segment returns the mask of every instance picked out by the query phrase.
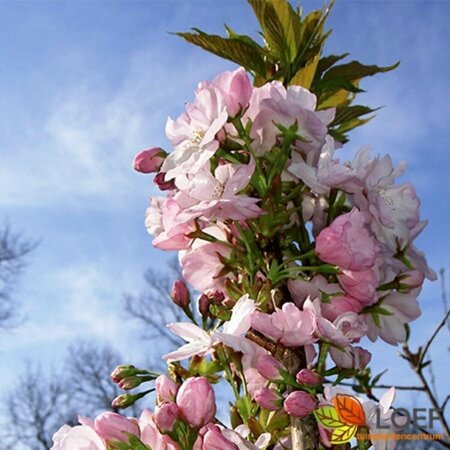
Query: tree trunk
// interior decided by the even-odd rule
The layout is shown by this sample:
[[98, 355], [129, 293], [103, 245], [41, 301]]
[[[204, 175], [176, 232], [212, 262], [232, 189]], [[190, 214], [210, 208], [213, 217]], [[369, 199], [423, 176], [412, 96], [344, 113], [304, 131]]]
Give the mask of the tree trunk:
[[[319, 446], [319, 436], [317, 424], [313, 416], [309, 415], [304, 418], [297, 418], [291, 417], [291, 428], [292, 450], [317, 450]], [[305, 352], [303, 346], [295, 351], [291, 349], [285, 349], [283, 360], [283, 362], [288, 372], [295, 377], [299, 370], [307, 367]], [[288, 392], [290, 392], [292, 388], [288, 388]]]

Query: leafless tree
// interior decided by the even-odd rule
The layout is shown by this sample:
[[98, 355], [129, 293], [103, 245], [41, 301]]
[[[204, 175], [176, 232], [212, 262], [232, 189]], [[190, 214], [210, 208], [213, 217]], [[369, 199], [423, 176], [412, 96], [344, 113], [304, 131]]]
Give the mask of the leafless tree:
[[19, 449], [38, 450], [49, 450], [52, 445], [52, 437], [55, 431], [65, 422], [70, 424], [75, 422], [76, 418], [66, 381], [55, 373], [45, 376], [40, 369], [28, 365], [25, 371], [19, 378], [15, 387], [9, 394], [5, 402], [5, 414], [8, 422], [2, 427], [1, 438], [1, 450], [15, 450]]
[[[122, 357], [109, 346], [83, 341], [77, 341], [69, 347], [66, 362], [61, 372], [53, 372], [46, 376], [41, 371], [28, 365], [24, 373], [19, 377], [15, 389], [8, 394], [4, 401], [4, 409], [5, 425], [0, 433], [0, 450], [49, 450], [52, 445], [52, 436], [63, 424], [76, 425], [78, 414], [91, 417], [108, 410], [112, 410], [111, 402], [121, 391], [110, 379], [110, 374], [115, 367], [123, 362]], [[137, 415], [137, 409], [130, 408], [129, 415]]]
[[36, 247], [37, 243], [26, 240], [21, 234], [12, 232], [9, 225], [5, 224], [0, 230], [0, 328], [9, 328], [14, 325], [17, 318], [17, 303], [13, 295], [18, 279], [26, 264], [29, 253]]
[[72, 399], [79, 408], [78, 413], [88, 416], [94, 416], [103, 411], [107, 410], [111, 410], [111, 403], [114, 398], [122, 392], [110, 379], [110, 375], [114, 368], [123, 362], [121, 356], [108, 345], [100, 345], [96, 343], [85, 341], [77, 341], [69, 347], [64, 372]]
[[181, 276], [178, 261], [172, 260], [168, 265], [167, 271], [159, 272], [149, 269], [144, 275], [146, 286], [144, 292], [137, 294], [124, 294], [124, 307], [126, 316], [132, 319], [136, 319], [140, 322], [144, 329], [142, 338], [146, 339], [162, 339], [173, 345], [179, 345], [180, 340], [167, 329], [166, 323], [184, 321], [186, 318], [182, 310], [171, 301], [169, 297], [173, 282]]

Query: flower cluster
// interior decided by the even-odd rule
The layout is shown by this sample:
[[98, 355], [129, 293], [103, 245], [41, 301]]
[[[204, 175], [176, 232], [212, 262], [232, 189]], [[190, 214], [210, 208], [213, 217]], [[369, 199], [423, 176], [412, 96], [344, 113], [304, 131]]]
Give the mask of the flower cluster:
[[[250, 293], [256, 300], [262, 291], [279, 289], [286, 279], [289, 293], [283, 300], [288, 313], [271, 302], [258, 302], [261, 310], [253, 327], [287, 346], [299, 346], [322, 340], [345, 348], [337, 358], [347, 367], [350, 358], [361, 352], [350, 346], [364, 336], [374, 340], [379, 336], [392, 345], [405, 340], [405, 325], [421, 315], [416, 298], [425, 277], [434, 278], [422, 254], [412, 243], [426, 223], [419, 218], [419, 201], [411, 183], [396, 184], [395, 179], [403, 173], [404, 163], [395, 169], [389, 156], [371, 158], [368, 149], [361, 149], [351, 162], [342, 163], [335, 157], [336, 143], [328, 133], [327, 125], [334, 119], [335, 109], [315, 110], [316, 96], [299, 86], [285, 87], [277, 80], [253, 89], [243, 68], [221, 74], [214, 81], [200, 83], [193, 102], [180, 117], [167, 123], [167, 134], [175, 150], [168, 154], [160, 149], [145, 150], [136, 156], [135, 167], [146, 173], [149, 167], [158, 172], [154, 180], [168, 195], [154, 198], [146, 215], [147, 228], [154, 237], [154, 246], [163, 249], [178, 250], [184, 278], [198, 291], [220, 290], [226, 297], [236, 298], [235, 291], [245, 295], [244, 282], [263, 287]], [[283, 322], [283, 318], [292, 314], [297, 325]]]
[[[153, 413], [146, 411], [138, 421], [108, 413], [91, 422], [82, 418], [80, 427], [64, 428], [55, 436], [55, 449], [70, 448], [69, 439], [91, 439], [91, 448], [120, 448], [120, 443], [137, 439], [146, 449], [208, 449], [265, 448], [270, 445], [289, 447], [289, 421], [310, 415], [328, 399], [323, 384], [336, 374], [337, 380], [362, 374], [372, 357], [361, 342], [366, 336], [374, 342], [378, 337], [393, 345], [406, 341], [408, 324], [420, 315], [417, 297], [425, 278], [436, 277], [413, 242], [426, 224], [419, 218], [419, 201], [411, 183], [395, 183], [404, 170], [404, 163], [395, 169], [389, 156], [371, 157], [367, 148], [359, 151], [351, 162], [341, 162], [335, 155], [340, 146], [328, 130], [336, 115], [335, 108], [316, 110], [316, 96], [301, 86], [285, 86], [278, 80], [253, 88], [243, 67], [199, 84], [193, 101], [177, 119], [167, 119], [166, 133], [174, 149], [170, 153], [160, 148], [145, 149], [135, 157], [134, 168], [141, 173], [155, 173], [154, 182], [165, 195], [152, 198], [144, 220], [157, 249], [178, 251], [184, 279], [199, 293], [196, 309], [184, 280], [175, 281], [171, 297], [187, 316], [188, 322], [169, 324], [170, 330], [185, 340], [186, 344], [164, 356], [172, 378], [161, 376], [156, 381], [157, 403]], [[236, 398], [231, 410], [232, 428], [227, 429], [215, 419], [216, 407], [211, 385], [223, 375], [231, 385]], [[137, 387], [143, 379], [127, 381], [116, 379], [125, 389]], [[322, 445], [330, 447], [329, 435], [321, 430]], [[190, 359], [186, 368], [180, 361]]]

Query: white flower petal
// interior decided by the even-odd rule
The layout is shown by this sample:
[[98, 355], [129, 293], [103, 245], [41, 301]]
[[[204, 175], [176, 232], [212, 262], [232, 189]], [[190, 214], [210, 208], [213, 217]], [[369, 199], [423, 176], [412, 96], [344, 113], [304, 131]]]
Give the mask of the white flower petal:
[[175, 334], [181, 337], [185, 340], [189, 342], [200, 341], [204, 343], [210, 343], [210, 338], [207, 332], [201, 328], [194, 324], [186, 322], [181, 322], [177, 323], [171, 323], [167, 325], [170, 330]]

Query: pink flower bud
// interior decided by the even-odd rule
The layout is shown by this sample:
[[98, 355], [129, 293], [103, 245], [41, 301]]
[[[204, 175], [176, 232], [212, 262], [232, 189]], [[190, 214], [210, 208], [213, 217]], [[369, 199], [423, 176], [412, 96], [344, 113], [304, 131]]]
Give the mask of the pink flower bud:
[[130, 390], [135, 388], [139, 386], [145, 381], [142, 377], [135, 376], [132, 376], [124, 378], [117, 383], [119, 388], [125, 390]]
[[349, 345], [342, 350], [335, 348], [330, 348], [330, 355], [332, 359], [338, 367], [345, 369], [362, 369], [366, 367], [369, 363], [372, 356], [370, 352], [360, 347], [354, 347]]
[[198, 305], [199, 311], [203, 318], [207, 317], [209, 313], [209, 306], [211, 302], [209, 298], [206, 294], [201, 294], [198, 300]]
[[215, 415], [216, 411], [215, 397], [213, 389], [205, 377], [191, 377], [183, 383], [178, 392], [176, 402], [179, 408], [180, 414], [185, 421], [191, 426], [198, 429], [212, 421]]
[[262, 407], [269, 410], [277, 410], [281, 408], [282, 404], [282, 397], [277, 393], [271, 389], [265, 387], [257, 390], [253, 395], [253, 399]]
[[302, 369], [297, 373], [296, 378], [297, 382], [301, 384], [313, 386], [318, 384], [321, 383], [322, 379], [318, 374], [308, 369]]
[[304, 417], [311, 413], [316, 407], [317, 402], [315, 398], [311, 395], [303, 391], [296, 391], [289, 394], [285, 400], [283, 405], [286, 412], [290, 415], [296, 417]]
[[173, 180], [166, 181], [165, 178], [165, 173], [160, 172], [154, 177], [153, 181], [158, 187], [161, 191], [172, 190], [176, 188], [175, 184]]
[[171, 297], [175, 304], [182, 308], [186, 308], [190, 302], [190, 294], [188, 289], [186, 285], [183, 280], [179, 279], [179, 280], [175, 281], [173, 285], [171, 293]]
[[129, 439], [125, 433], [129, 433], [138, 437], [140, 433], [139, 427], [136, 421], [127, 418], [119, 414], [111, 412], [105, 412], [97, 417], [94, 422], [94, 429], [101, 438], [107, 441], [118, 441], [128, 443]]
[[213, 85], [220, 90], [225, 100], [227, 106], [228, 114], [232, 117], [236, 116], [241, 111], [248, 105], [252, 92], [252, 87], [248, 76], [244, 68], [240, 68], [232, 72], [224, 72], [214, 79]]
[[366, 220], [364, 214], [355, 208], [350, 212], [337, 217], [330, 226], [322, 230], [316, 238], [316, 253], [321, 260], [338, 266], [343, 269], [348, 269], [354, 271], [361, 271], [369, 269], [375, 265], [375, 261], [379, 251], [379, 246], [375, 239], [370, 235], [366, 225]]
[[332, 322], [339, 316], [345, 313], [351, 312], [358, 313], [363, 309], [362, 304], [357, 300], [348, 296], [343, 295], [339, 296], [334, 296], [330, 298], [330, 302], [321, 304], [322, 315], [327, 319]]
[[399, 292], [409, 292], [414, 289], [421, 287], [424, 281], [425, 277], [424, 273], [416, 269], [412, 269], [405, 272], [401, 274], [398, 278], [400, 283], [400, 287]]
[[375, 294], [378, 283], [377, 277], [374, 270], [366, 270], [358, 272], [347, 270], [343, 270], [341, 274], [338, 277], [339, 282], [346, 294], [358, 300], [366, 306], [373, 304], [376, 299]]
[[135, 170], [142, 173], [146, 173], [157, 172], [161, 166], [167, 154], [165, 151], [158, 147], [152, 148], [143, 150], [136, 155], [133, 162], [133, 166]]
[[208, 297], [216, 304], [221, 304], [225, 298], [225, 297], [224, 293], [221, 290], [215, 289], [208, 293]]
[[257, 363], [257, 369], [262, 376], [268, 380], [275, 381], [282, 380], [282, 375], [281, 377], [280, 370], [284, 368], [281, 363], [271, 356], [266, 354], [260, 357]]
[[136, 374], [136, 367], [132, 365], [120, 365], [115, 368], [111, 374], [111, 378], [114, 383], [118, 383], [119, 382], [123, 379]]
[[155, 381], [155, 386], [157, 397], [158, 402], [174, 402], [179, 388], [178, 384], [167, 376], [165, 375], [160, 375]]
[[176, 422], [179, 418], [179, 411], [177, 405], [173, 402], [164, 402], [156, 406], [154, 413], [153, 419], [158, 428], [160, 432], [165, 433], [171, 432]]

